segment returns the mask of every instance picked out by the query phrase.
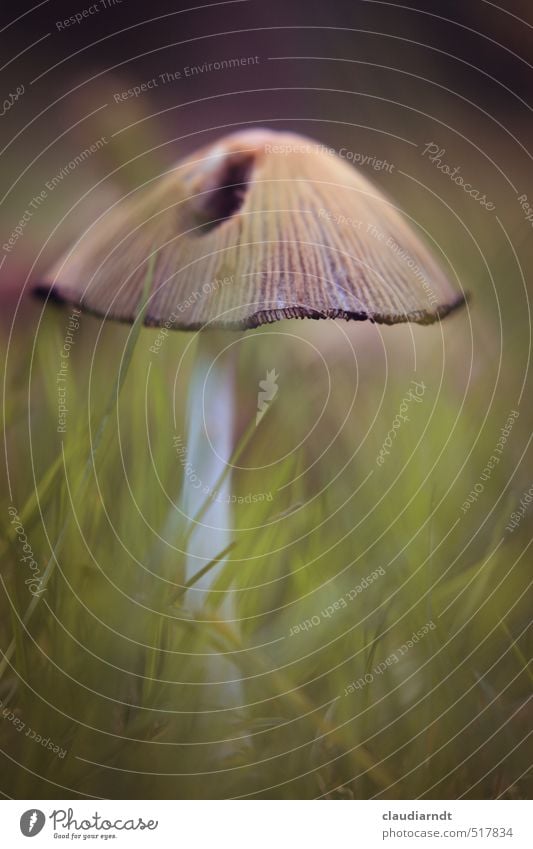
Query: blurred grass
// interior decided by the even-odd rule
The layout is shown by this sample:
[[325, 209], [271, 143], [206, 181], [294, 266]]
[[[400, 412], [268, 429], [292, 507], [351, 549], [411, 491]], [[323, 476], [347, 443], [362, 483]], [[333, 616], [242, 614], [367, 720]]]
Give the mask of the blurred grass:
[[[347, 412], [354, 375], [342, 349], [335, 353], [335, 389], [322, 422], [298, 451], [290, 452], [304, 422], [314, 421], [321, 396], [306, 379], [307, 365], [281, 337], [279, 350], [289, 363], [280, 396], [243, 453], [246, 467], [267, 463], [272, 450], [289, 458], [266, 469], [236, 473], [235, 492], [273, 492], [273, 501], [235, 507], [235, 542], [209, 593], [183, 589], [184, 555], [156, 539], [174, 513], [173, 503], [186, 481], [172, 447], [173, 413], [183, 429], [187, 372], [180, 378], [175, 412], [171, 410], [174, 368], [190, 337], [177, 333], [168, 338], [145, 392], [153, 331], [142, 329], [129, 371], [87, 484], [80, 490], [92, 433], [103, 415], [128, 329], [83, 317], [69, 371], [69, 414], [63, 459], [56, 427], [55, 360], [68, 315], [52, 307], [43, 316], [32, 367], [30, 409], [19, 375], [29, 372], [31, 340], [20, 338], [9, 352], [20, 367], [7, 388], [6, 428], [13, 499], [39, 563], [50, 557], [66, 518], [75, 508], [75, 519], [66, 528], [57, 567], [27, 629], [18, 624], [30, 600], [4, 501], [1, 512], [4, 532], [1, 646], [16, 638], [16, 657], [0, 683], [0, 697], [27, 725], [69, 751], [63, 760], [53, 756], [6, 721], [0, 722], [0, 745], [9, 777], [3, 789], [12, 796], [30, 798], [87, 795], [128, 798], [297, 797], [453, 797], [524, 796], [530, 791], [527, 747], [523, 742], [529, 719], [526, 628], [528, 620], [527, 517], [512, 536], [503, 531], [521, 482], [483, 524], [519, 456], [528, 424], [524, 405], [504, 455], [478, 504], [462, 517], [460, 507], [482, 470], [509, 412], [508, 399], [500, 399], [457, 481], [456, 476], [480, 429], [475, 396], [459, 416], [454, 359], [464, 353], [449, 351], [442, 388], [438, 389], [439, 330], [416, 336], [425, 360], [420, 378], [428, 382], [427, 398], [399, 433], [385, 465], [379, 469], [374, 461], [412, 375], [407, 371], [409, 332], [403, 329], [383, 338], [393, 354], [403, 347], [403, 377], [392, 368], [377, 424], [369, 428], [382, 390], [375, 378], [371, 338], [358, 345], [359, 386], [355, 405], [338, 437], [328, 445]], [[242, 433], [253, 412], [258, 371], [269, 364], [267, 347], [260, 348], [259, 361], [240, 360]], [[437, 627], [370, 684], [345, 695], [347, 685], [374, 670], [430, 619]], [[329, 618], [320, 613], [379, 567], [386, 573]], [[223, 600], [233, 590], [237, 621], [224, 621]], [[321, 624], [290, 637], [292, 627], [318, 614]], [[243, 689], [211, 683], [241, 677]], [[305, 474], [299, 474], [326, 447], [325, 457]], [[461, 317], [448, 325], [452, 340]], [[316, 340], [316, 326], [300, 330]], [[481, 375], [473, 393], [484, 395]]]

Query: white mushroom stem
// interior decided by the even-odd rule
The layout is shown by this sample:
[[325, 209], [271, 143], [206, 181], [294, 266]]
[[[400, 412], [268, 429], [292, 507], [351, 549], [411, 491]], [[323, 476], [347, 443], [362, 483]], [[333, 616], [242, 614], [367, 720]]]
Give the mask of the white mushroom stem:
[[[187, 545], [185, 580], [189, 581], [208, 563], [220, 555], [232, 541], [232, 511], [230, 505], [232, 479], [226, 468], [234, 448], [236, 352], [234, 347], [227, 352], [221, 353], [231, 339], [227, 332], [211, 329], [199, 333], [194, 370], [188, 396], [187, 424], [187, 463], [183, 486], [182, 509], [187, 521], [193, 522], [200, 513], [202, 515], [189, 537]], [[224, 561], [220, 562], [195, 583], [195, 588], [207, 591], [222, 568]]]
[[[188, 397], [187, 467], [183, 486], [182, 509], [187, 521], [198, 521], [187, 538], [185, 580], [189, 581], [209, 563], [218, 557], [233, 540], [233, 513], [230, 503], [232, 476], [228, 466], [234, 450], [234, 439], [237, 345], [224, 352], [231, 338], [226, 331], [209, 330], [200, 332], [193, 374]], [[236, 709], [243, 705], [244, 695], [239, 669], [232, 660], [215, 654], [206, 659], [207, 676], [219, 681], [226, 679], [227, 684], [218, 684], [213, 693], [213, 703], [219, 708]], [[205, 597], [199, 598], [196, 589], [207, 593], [225, 564], [225, 557], [194, 583], [194, 606], [200, 606]], [[233, 597], [229, 593], [219, 608], [220, 614], [226, 619], [234, 619], [236, 614]]]

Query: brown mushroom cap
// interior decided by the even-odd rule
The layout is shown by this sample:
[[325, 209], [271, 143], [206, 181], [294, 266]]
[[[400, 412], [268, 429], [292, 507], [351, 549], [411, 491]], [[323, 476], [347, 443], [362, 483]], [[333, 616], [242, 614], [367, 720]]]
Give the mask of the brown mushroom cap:
[[169, 173], [110, 209], [81, 237], [75, 247], [47, 274], [37, 290], [103, 316], [133, 322], [142, 297], [148, 256], [155, 252], [153, 282], [144, 323], [195, 330], [206, 325], [240, 329], [284, 318], [345, 318], [392, 324], [405, 321], [430, 324], [464, 303], [464, 296], [455, 291], [427, 248], [385, 196], [344, 160], [315, 141], [292, 133], [257, 130], [232, 133], [177, 164]]

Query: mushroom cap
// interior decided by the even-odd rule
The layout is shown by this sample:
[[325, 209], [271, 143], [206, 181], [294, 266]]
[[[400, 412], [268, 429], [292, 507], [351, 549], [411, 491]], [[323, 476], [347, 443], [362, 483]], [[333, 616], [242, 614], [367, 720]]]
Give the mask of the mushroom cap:
[[112, 206], [82, 236], [36, 287], [39, 292], [106, 317], [133, 322], [144, 294], [148, 258], [154, 254], [152, 282], [144, 319], [145, 324], [190, 329], [212, 326], [242, 329], [285, 318], [345, 318], [392, 324], [401, 322], [432, 323], [464, 303], [464, 295], [456, 293], [429, 250], [391, 202], [344, 159], [316, 141], [296, 134], [261, 129], [235, 132], [181, 160], [171, 171]]

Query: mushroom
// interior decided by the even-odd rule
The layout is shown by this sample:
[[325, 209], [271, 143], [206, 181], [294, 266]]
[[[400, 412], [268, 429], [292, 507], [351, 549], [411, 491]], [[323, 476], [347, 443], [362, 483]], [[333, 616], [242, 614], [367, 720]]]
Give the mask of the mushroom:
[[[115, 204], [83, 234], [72, 250], [46, 276], [37, 288], [41, 293], [111, 319], [133, 322], [143, 297], [147, 256], [154, 256], [153, 282], [144, 315], [145, 324], [185, 330], [200, 330], [198, 364], [189, 399], [189, 462], [199, 468], [208, 486], [214, 488], [230, 458], [232, 442], [234, 374], [217, 360], [216, 391], [202, 400], [206, 374], [228, 337], [219, 330], [244, 330], [286, 318], [365, 320], [391, 325], [402, 322], [433, 323], [464, 304], [465, 296], [454, 291], [438, 263], [392, 202], [336, 153], [312, 139], [286, 132], [261, 129], [235, 132], [185, 158], [163, 176]], [[229, 513], [226, 505], [214, 504], [202, 518], [213, 526], [203, 545], [189, 552], [193, 562], [210, 560], [226, 547], [229, 537]], [[214, 438], [207, 442], [202, 414], [216, 424]], [[186, 497], [186, 512], [193, 516], [200, 503]]]
[[[232, 134], [186, 158], [136, 196], [114, 206], [80, 238], [74, 249], [51, 270], [44, 280], [45, 291], [52, 290], [53, 296], [108, 318], [133, 322], [142, 294], [147, 254], [157, 251], [154, 285], [145, 318], [146, 325], [166, 325], [173, 316], [175, 328], [194, 330], [208, 326], [242, 330], [285, 318], [344, 318], [391, 324], [409, 321], [429, 325], [464, 303], [464, 296], [454, 292], [439, 265], [389, 200], [344, 160], [320, 144], [300, 135], [266, 130], [249, 130]], [[231, 285], [216, 285], [229, 276]]]

